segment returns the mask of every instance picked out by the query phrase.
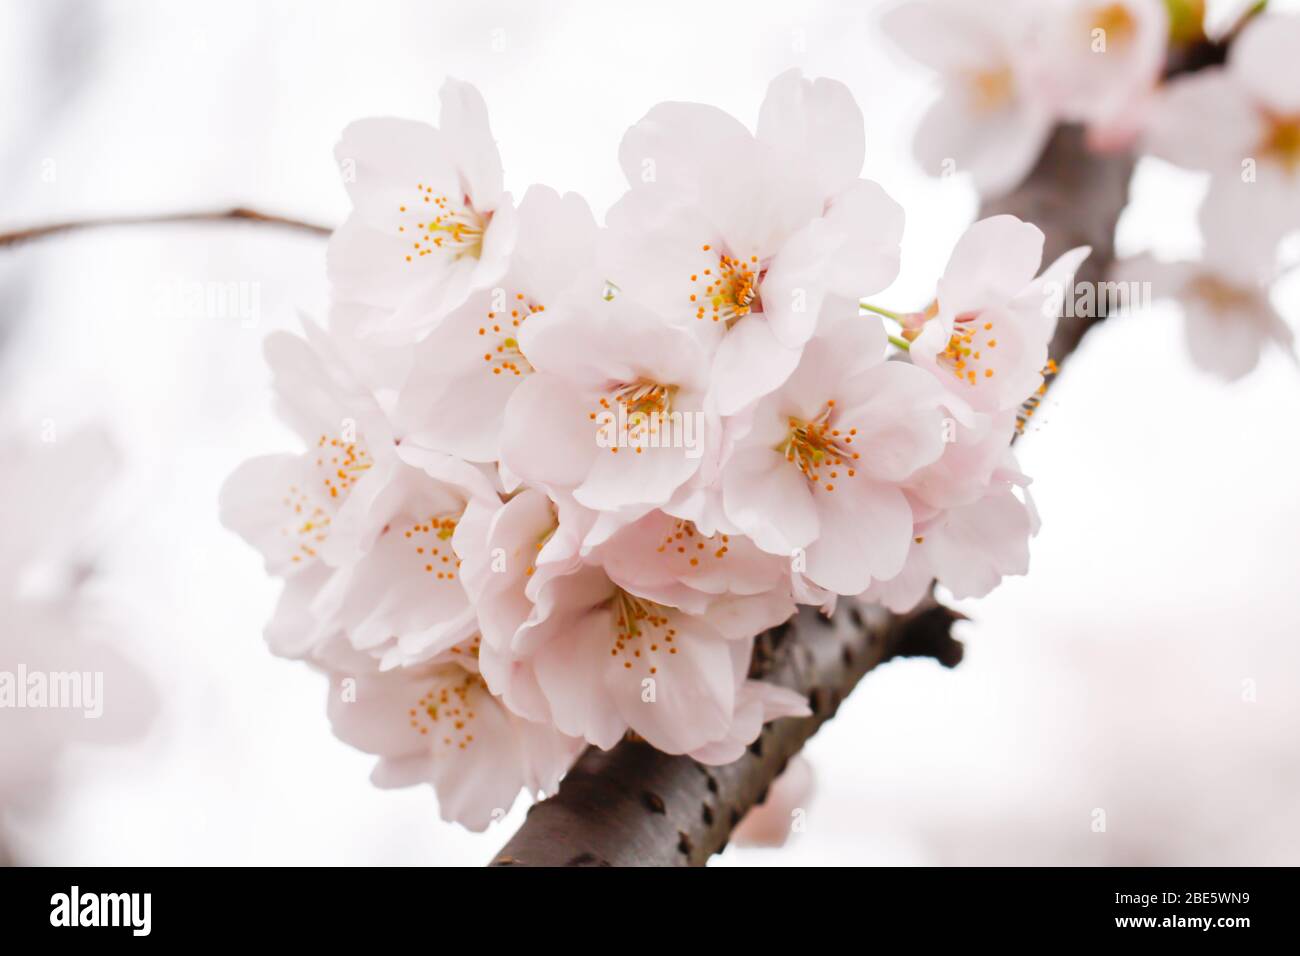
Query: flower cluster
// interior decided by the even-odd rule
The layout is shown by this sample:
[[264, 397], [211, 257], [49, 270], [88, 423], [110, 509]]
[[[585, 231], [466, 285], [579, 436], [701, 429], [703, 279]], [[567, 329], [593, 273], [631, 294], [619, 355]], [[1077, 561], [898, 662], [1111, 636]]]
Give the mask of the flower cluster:
[[748, 677], [755, 636], [789, 618], [801, 602], [829, 608], [843, 595], [909, 608], [938, 580], [959, 596], [986, 594], [1006, 574], [1024, 573], [1036, 520], [1009, 447], [1024, 406], [1040, 390], [1060, 297], [1051, 294], [1087, 252], [1077, 249], [1039, 276], [1043, 234], [1010, 216], [978, 222], [958, 244], [930, 309], [909, 316], [859, 306], [895, 279], [904, 212], [877, 184], [858, 178], [864, 161], [863, 117], [844, 85], [790, 72], [772, 82], [753, 131], [711, 106], [664, 102], [628, 131], [618, 154], [630, 187], [599, 226], [582, 198], [532, 185], [517, 203], [508, 191], [481, 97], [463, 82], [446, 83], [440, 127], [383, 118], [350, 125], [336, 151], [354, 209], [328, 250], [334, 301], [327, 329], [308, 324], [305, 338], [278, 332], [266, 344], [281, 412], [303, 439], [304, 451], [247, 461], [222, 490], [223, 521], [258, 548], [285, 588], [266, 635], [275, 653], [308, 661], [331, 675], [329, 715], [340, 738], [380, 757], [373, 779], [382, 787], [432, 782], [444, 817], [480, 830], [510, 807], [520, 789], [550, 792], [584, 745], [608, 748], [630, 734], [663, 751], [717, 764], [736, 760], [768, 720], [809, 712], [801, 695]]
[[[1100, 151], [1137, 149], [1183, 167], [1211, 174], [1199, 221], [1204, 239], [1201, 261], [1169, 263], [1142, 256], [1122, 267], [1125, 278], [1149, 283], [1154, 296], [1177, 298], [1186, 313], [1190, 354], [1198, 366], [1230, 380], [1252, 371], [1268, 344], [1292, 351], [1293, 335], [1269, 302], [1269, 293], [1284, 271], [1277, 254], [1281, 240], [1300, 224], [1300, 16], [1248, 15], [1250, 3], [1237, 4], [1237, 18], [1212, 30], [1203, 0], [996, 0], [975, 4], [957, 0], [910, 0], [886, 14], [884, 29], [904, 52], [941, 75], [942, 92], [918, 128], [913, 147], [919, 163], [934, 176], [966, 172], [982, 195], [995, 197], [1019, 185], [1027, 177], [1057, 122], [1084, 124], [1090, 148]], [[1201, 57], [1214, 58], [1226, 34], [1230, 40], [1226, 66], [1209, 66], [1163, 80], [1170, 57], [1187, 59], [1199, 43]]]

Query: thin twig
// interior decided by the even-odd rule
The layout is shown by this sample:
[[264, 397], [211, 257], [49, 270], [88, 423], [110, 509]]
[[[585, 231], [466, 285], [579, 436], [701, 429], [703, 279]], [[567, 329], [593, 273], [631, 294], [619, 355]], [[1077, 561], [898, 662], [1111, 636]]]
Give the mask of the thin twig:
[[199, 223], [246, 222], [275, 226], [321, 236], [328, 236], [332, 230], [325, 226], [243, 207], [224, 210], [90, 218], [39, 225], [0, 234], [0, 247], [7, 247], [66, 233], [108, 227], [150, 225], [165, 225]]

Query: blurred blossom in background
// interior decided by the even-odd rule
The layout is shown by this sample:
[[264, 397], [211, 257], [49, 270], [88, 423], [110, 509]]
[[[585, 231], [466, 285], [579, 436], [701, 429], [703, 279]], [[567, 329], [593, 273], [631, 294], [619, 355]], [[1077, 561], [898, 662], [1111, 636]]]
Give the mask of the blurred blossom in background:
[[[268, 654], [260, 636], [278, 593], [257, 555], [217, 524], [217, 489], [236, 463], [290, 441], [271, 413], [262, 339], [324, 308], [324, 240], [266, 226], [215, 224], [102, 229], [0, 250], [0, 513], [1, 672], [25, 665], [103, 672], [105, 712], [98, 722], [73, 711], [0, 711], [0, 843], [13, 860], [51, 864], [320, 863], [483, 864], [522, 820], [523, 806], [482, 836], [439, 822], [430, 790], [378, 791], [367, 780], [371, 760], [328, 734], [324, 678]], [[1178, 306], [1164, 302], [1104, 323], [1071, 360], [1019, 449], [1044, 521], [1028, 577], [1009, 579], [987, 599], [964, 603], [966, 660], [951, 672], [928, 660], [897, 661], [871, 675], [806, 749], [816, 785], [784, 850], [729, 847], [721, 865], [887, 863], [1295, 864], [1300, 861], [1300, 567], [1294, 542], [1300, 539], [1300, 371], [1277, 349], [1250, 376], [1226, 386], [1190, 363]], [[599, 217], [623, 190], [616, 148], [623, 131], [659, 100], [708, 101], [752, 124], [768, 80], [790, 66], [847, 82], [867, 116], [868, 175], [908, 210], [902, 276], [878, 301], [919, 308], [978, 204], [966, 176], [930, 180], [914, 165], [910, 142], [940, 82], [890, 46], [877, 25], [885, 4], [310, 3], [4, 2], [0, 4], [0, 232], [35, 223], [246, 206], [334, 226], [347, 210], [331, 149], [349, 120], [377, 114], [436, 120], [438, 88], [447, 74], [475, 83], [486, 99], [514, 195], [533, 181], [584, 193]], [[1203, 177], [1150, 158], [1141, 162], [1119, 237], [1121, 255], [1194, 256]], [[1272, 303], [1293, 330], [1300, 321], [1300, 279], [1277, 285]]]

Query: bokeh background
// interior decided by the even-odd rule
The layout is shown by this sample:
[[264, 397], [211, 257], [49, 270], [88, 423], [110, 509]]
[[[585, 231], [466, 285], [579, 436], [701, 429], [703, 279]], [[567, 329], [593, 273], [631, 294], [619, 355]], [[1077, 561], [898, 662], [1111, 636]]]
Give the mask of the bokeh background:
[[[1300, 864], [1300, 369], [1275, 352], [1244, 382], [1224, 386], [1191, 367], [1176, 306], [1107, 321], [1070, 361], [1020, 451], [1044, 520], [1028, 576], [964, 606], [966, 661], [950, 672], [927, 660], [895, 662], [870, 675], [808, 749], [817, 779], [802, 828], [782, 850], [727, 849], [718, 864]], [[217, 524], [216, 495], [224, 476], [247, 456], [292, 447], [293, 437], [273, 419], [261, 339], [325, 307], [324, 240], [262, 226], [218, 224], [100, 229], [0, 250], [0, 447], [18, 435], [32, 441], [43, 422], [104, 424], [125, 461], [80, 549], [95, 562], [84, 588], [122, 621], [113, 639], [155, 681], [161, 709], [149, 735], [134, 747], [68, 751], [53, 787], [0, 811], [2, 840], [21, 862], [81, 864], [385, 863], [482, 864], [522, 820], [522, 806], [484, 836], [439, 822], [430, 790], [379, 792], [367, 780], [371, 759], [329, 735], [323, 678], [268, 654], [260, 635], [280, 586], [264, 575], [258, 555]], [[479, 85], [516, 197], [533, 181], [583, 193], [600, 217], [623, 190], [615, 153], [623, 131], [660, 99], [710, 101], [753, 123], [768, 80], [790, 65], [847, 82], [867, 116], [867, 176], [879, 180], [909, 214], [901, 278], [879, 301], [897, 309], [921, 306], [978, 202], [964, 179], [927, 180], [910, 161], [910, 135], [936, 83], [887, 46], [874, 25], [882, 4], [722, 2], [220, 2], [1, 0], [0, 14], [0, 229], [90, 216], [191, 211], [243, 205], [334, 226], [347, 210], [330, 151], [348, 120], [375, 114], [437, 120], [437, 89], [448, 73]], [[1196, 254], [1200, 177], [1145, 160], [1120, 230], [1121, 253]], [[192, 289], [243, 282], [258, 306], [250, 319], [187, 307]], [[1274, 294], [1289, 323], [1300, 326], [1300, 281]]]

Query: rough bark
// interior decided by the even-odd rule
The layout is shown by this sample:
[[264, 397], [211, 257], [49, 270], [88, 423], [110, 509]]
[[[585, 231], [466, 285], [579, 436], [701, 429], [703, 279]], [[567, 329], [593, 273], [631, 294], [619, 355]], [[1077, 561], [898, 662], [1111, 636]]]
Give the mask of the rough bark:
[[[772, 781], [866, 674], [896, 656], [932, 656], [950, 668], [961, 660], [961, 646], [949, 634], [957, 614], [930, 601], [908, 615], [896, 616], [881, 609], [844, 609], [828, 621], [807, 608], [783, 627], [759, 636], [752, 674], [808, 694], [814, 715], [770, 723], [744, 757], [724, 767], [705, 767], [686, 757], [665, 755], [639, 741], [627, 740], [606, 753], [589, 747], [553, 796], [533, 806], [525, 823], [489, 866], [566, 866], [605, 865], [700, 866], [726, 846], [733, 828], [750, 808], [762, 802]], [[1093, 251], [1076, 275], [1076, 284], [1103, 282], [1113, 262], [1115, 227], [1126, 203], [1136, 156], [1128, 151], [1100, 154], [1087, 150], [1083, 128], [1064, 124], [1054, 131], [1029, 177], [1009, 195], [983, 204], [979, 218], [1006, 213], [1038, 225], [1045, 233], [1044, 264], [1076, 246], [1089, 245]], [[1059, 366], [1078, 347], [1086, 333], [1105, 317], [1104, 302], [1093, 314], [1061, 317], [1049, 352]], [[1166, 72], [1170, 76], [1223, 62], [1227, 46], [1201, 42], [1173, 49]]]

